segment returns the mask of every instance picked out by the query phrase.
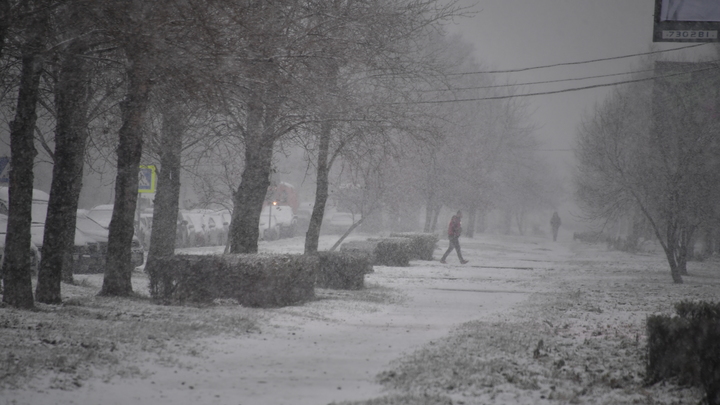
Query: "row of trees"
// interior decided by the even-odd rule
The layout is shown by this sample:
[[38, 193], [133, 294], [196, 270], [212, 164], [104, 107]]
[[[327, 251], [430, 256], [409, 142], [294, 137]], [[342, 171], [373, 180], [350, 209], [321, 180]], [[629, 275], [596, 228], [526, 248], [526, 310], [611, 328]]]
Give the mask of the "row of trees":
[[[204, 182], [208, 192], [226, 193], [232, 200], [229, 251], [233, 253], [257, 253], [259, 215], [273, 168], [273, 157], [287, 147], [302, 146], [316, 179], [315, 204], [304, 250], [308, 255], [316, 252], [333, 169], [354, 177], [365, 191], [364, 212], [420, 194], [434, 213], [442, 204], [465, 207], [473, 212], [497, 195], [511, 196], [532, 178], [532, 143], [523, 106], [512, 102], [481, 101], [457, 103], [450, 101], [499, 93], [487, 75], [464, 75], [460, 72], [480, 70], [458, 38], [447, 38], [441, 24], [464, 12], [451, 2], [432, 0], [275, 0], [163, 0], [150, 2], [139, 0], [0, 0], [0, 55], [4, 72], [2, 110], [14, 113], [10, 127], [11, 157], [9, 224], [3, 269], [4, 303], [18, 307], [33, 307], [29, 254], [33, 168], [39, 150], [54, 164], [49, 205], [35, 299], [48, 303], [60, 303], [61, 280], [72, 281], [71, 263], [76, 215], [84, 170], [115, 162], [114, 212], [110, 226], [106, 269], [101, 295], [131, 294], [131, 246], [138, 185], [137, 169], [141, 161], [158, 163], [158, 181], [147, 271], [152, 271], [157, 257], [173, 254], [182, 168], [212, 167], [213, 182]], [[521, 177], [509, 187], [503, 178]]]
[[[576, 178], [577, 196], [589, 218], [607, 221], [630, 221], [637, 225], [646, 224], [662, 246], [669, 264], [673, 281], [682, 284], [688, 259], [692, 253], [693, 242], [699, 231], [704, 231], [705, 245], [712, 246], [720, 213], [720, 196], [718, 192], [720, 181], [720, 144], [718, 140], [720, 103], [720, 71], [716, 63], [651, 62], [655, 67], [652, 75], [639, 76], [637, 82], [617, 90], [585, 120], [579, 130], [577, 153], [579, 172]], [[632, 220], [638, 214], [645, 220]]]

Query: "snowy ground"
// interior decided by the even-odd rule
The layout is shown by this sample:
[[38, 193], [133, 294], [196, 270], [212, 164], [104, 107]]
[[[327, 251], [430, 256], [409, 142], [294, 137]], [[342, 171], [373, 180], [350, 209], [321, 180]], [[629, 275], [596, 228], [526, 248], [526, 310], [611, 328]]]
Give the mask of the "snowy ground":
[[[365, 291], [317, 290], [318, 299], [303, 305], [276, 309], [253, 309], [227, 305], [205, 308], [155, 306], [146, 300], [113, 300], [93, 297], [101, 282], [100, 276], [78, 276], [81, 285], [64, 287], [68, 299], [63, 307], [40, 306], [35, 314], [0, 308], [0, 335], [4, 358], [0, 360], [0, 404], [325, 404], [332, 403], [355, 404], [678, 403], [697, 404], [702, 396], [700, 390], [665, 384], [643, 386], [645, 330], [643, 321], [651, 313], [672, 313], [674, 303], [683, 299], [720, 299], [720, 267], [716, 261], [692, 264], [684, 285], [674, 285], [661, 252], [648, 248], [644, 254], [634, 255], [607, 251], [604, 245], [589, 245], [562, 239], [557, 243], [540, 238], [479, 235], [474, 239], [460, 239], [468, 265], [461, 265], [453, 254], [446, 263], [416, 261], [406, 268], [375, 266], [375, 273], [367, 275]], [[261, 251], [302, 252], [301, 238], [260, 244]], [[147, 279], [139, 272], [134, 279], [137, 291], [145, 294]], [[321, 249], [330, 247], [335, 239], [328, 236], [321, 239]], [[436, 259], [448, 245], [441, 240]]]

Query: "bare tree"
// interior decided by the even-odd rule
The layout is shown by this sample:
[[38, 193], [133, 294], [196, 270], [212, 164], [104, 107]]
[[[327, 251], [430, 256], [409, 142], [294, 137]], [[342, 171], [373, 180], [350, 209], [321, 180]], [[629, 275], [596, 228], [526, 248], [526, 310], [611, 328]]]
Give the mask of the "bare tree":
[[61, 279], [69, 283], [73, 281], [72, 269], [74, 249], [76, 215], [82, 183], [85, 151], [88, 137], [88, 116], [90, 97], [90, 64], [86, 54], [90, 47], [90, 38], [86, 35], [88, 30], [87, 19], [82, 14], [82, 6], [77, 2], [69, 2], [55, 9], [55, 20], [65, 24], [55, 29], [66, 31], [56, 35], [57, 39], [69, 37], [60, 47], [59, 64], [55, 87], [55, 109], [56, 125], [54, 141], [55, 147], [53, 155], [53, 173], [42, 247], [36, 292], [36, 300], [46, 303], [61, 303], [60, 287]]
[[136, 208], [138, 189], [138, 170], [142, 153], [144, 127], [153, 81], [153, 66], [158, 57], [157, 51], [160, 21], [165, 17], [168, 5], [163, 2], [112, 1], [104, 3], [103, 20], [110, 23], [110, 34], [125, 53], [127, 83], [125, 99], [120, 104], [122, 126], [119, 131], [119, 143], [117, 149], [117, 175], [115, 183], [114, 207], [109, 229], [107, 260], [101, 295], [126, 296], [132, 293], [131, 274], [131, 248], [134, 231], [134, 213]]
[[[325, 101], [318, 103], [319, 130], [314, 144], [316, 148], [316, 182], [315, 201], [305, 244], [305, 254], [316, 252], [328, 194], [328, 176], [334, 162], [347, 149], [369, 144], [369, 138], [376, 145], [390, 144], [390, 127], [410, 132], [420, 128], [411, 121], [419, 116], [413, 113], [413, 103], [405, 103], [413, 98], [415, 83], [434, 79], [442, 73], [445, 62], [426, 50], [427, 45], [441, 35], [439, 25], [445, 19], [460, 13], [454, 2], [441, 5], [431, 1], [411, 1], [398, 4], [385, 3], [369, 9], [360, 3], [338, 3], [329, 8], [322, 16], [333, 18], [330, 26], [336, 28], [325, 32], [329, 39], [324, 42], [324, 52], [334, 57], [320, 63], [325, 79], [317, 92]], [[354, 39], [358, 35], [369, 40], [360, 42]], [[404, 8], [402, 13], [397, 13], [398, 7]], [[388, 25], [390, 19], [396, 20]]]
[[39, 97], [39, 84], [44, 62], [49, 12], [49, 1], [30, 1], [23, 4], [23, 11], [30, 15], [21, 29], [21, 42], [20, 46], [22, 68], [20, 78], [15, 117], [10, 126], [11, 152], [12, 167], [10, 171], [9, 210], [5, 252], [2, 268], [4, 293], [3, 300], [6, 304], [20, 308], [32, 308], [34, 304], [31, 280], [31, 260], [29, 247], [31, 243], [31, 235], [30, 230], [32, 218], [31, 212], [33, 192], [33, 165], [37, 151], [34, 144], [37, 102]]
[[579, 131], [577, 155], [580, 169], [576, 179], [578, 197], [590, 218], [607, 220], [619, 218], [637, 208], [645, 215], [664, 251], [675, 283], [682, 283], [682, 275], [687, 273], [686, 265], [690, 243], [697, 226], [709, 218], [713, 201], [710, 190], [717, 184], [717, 121], [715, 115], [720, 80], [715, 67], [701, 64], [660, 62], [656, 65], [655, 78], [651, 85], [637, 84], [617, 91], [584, 122]]

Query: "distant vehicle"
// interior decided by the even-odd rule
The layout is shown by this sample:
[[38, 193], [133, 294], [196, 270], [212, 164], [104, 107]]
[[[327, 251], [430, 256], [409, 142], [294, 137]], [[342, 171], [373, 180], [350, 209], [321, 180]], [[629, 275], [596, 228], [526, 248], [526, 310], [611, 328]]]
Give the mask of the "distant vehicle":
[[[75, 233], [73, 254], [74, 272], [103, 272], [107, 250], [108, 228], [112, 213], [112, 205], [102, 205], [89, 210], [78, 210]], [[33, 245], [38, 252], [42, 249], [44, 238], [44, 228], [46, 220], [49, 195], [41, 190], [33, 189], [31, 236]], [[138, 238], [134, 236], [132, 244], [132, 266], [140, 266], [144, 261], [144, 252]], [[0, 187], [0, 213], [7, 212], [9, 191], [7, 187]], [[0, 228], [5, 232], [7, 225], [0, 224]], [[37, 257], [39, 262], [41, 254], [37, 253]]]
[[150, 239], [152, 231], [153, 217], [153, 212], [144, 212], [140, 214], [138, 226], [138, 236], [144, 248], [148, 250], [150, 243]]
[[290, 206], [294, 215], [296, 213], [300, 205], [297, 192], [294, 186], [286, 182], [279, 182], [277, 185], [268, 187], [268, 189], [265, 200], [263, 204], [263, 209], [270, 205], [281, 206]]
[[[47, 207], [49, 199], [49, 194], [41, 190], [33, 189], [32, 200], [32, 222], [37, 223], [44, 224], [46, 219], [47, 211]], [[0, 214], [8, 215], [9, 197], [9, 189], [6, 185], [0, 188]]]
[[208, 236], [207, 232], [208, 226], [203, 218], [204, 214], [195, 210], [182, 212], [183, 218], [187, 223], [186, 227], [188, 235], [188, 240], [187, 247], [198, 247], [207, 246], [207, 242]]
[[91, 209], [87, 212], [87, 216], [91, 219], [99, 224], [104, 228], [109, 229], [110, 224], [112, 217], [114, 206], [113, 204], [106, 204], [104, 205], [99, 205]]
[[265, 207], [261, 212], [259, 228], [261, 237], [266, 240], [274, 240], [286, 237], [293, 237], [297, 227], [297, 217], [294, 215], [291, 207], [286, 205], [271, 205]]
[[266, 207], [262, 212], [260, 216], [259, 225], [259, 238], [263, 240], [270, 241], [277, 240], [279, 237], [279, 229], [277, 224], [277, 220], [270, 210]]
[[224, 225], [226, 224], [221, 214], [215, 212], [211, 212], [204, 215], [207, 223], [208, 229], [208, 241], [211, 246], [218, 246], [223, 245], [226, 243], [228, 232], [228, 227]]
[[[87, 211], [84, 216], [99, 225], [105, 238], [105, 242], [99, 241], [99, 247], [103, 257], [107, 255], [107, 241], [109, 233], [109, 228], [112, 217], [114, 206], [113, 204], [106, 204], [104, 205], [99, 205]], [[134, 233], [131, 248], [131, 262], [134, 267], [140, 266], [144, 262], [145, 254], [141, 239]], [[103, 266], [106, 261], [104, 257], [102, 260]], [[83, 223], [89, 227], [89, 223], [85, 222]]]
[[[2, 262], [4, 259], [4, 251], [7, 232], [7, 227], [8, 219], [7, 215], [0, 214], [0, 267], [2, 266]], [[30, 247], [28, 252], [31, 257], [31, 268], [33, 273], [37, 273], [40, 259], [40, 254], [39, 250], [35, 244], [31, 240]]]
[[78, 210], [76, 221], [76, 240], [79, 233], [89, 236], [93, 240], [89, 240], [84, 250], [76, 248], [74, 255], [74, 259], [77, 264], [74, 272], [81, 273], [103, 273], [106, 262], [108, 235], [108, 230], [87, 216], [87, 210]]

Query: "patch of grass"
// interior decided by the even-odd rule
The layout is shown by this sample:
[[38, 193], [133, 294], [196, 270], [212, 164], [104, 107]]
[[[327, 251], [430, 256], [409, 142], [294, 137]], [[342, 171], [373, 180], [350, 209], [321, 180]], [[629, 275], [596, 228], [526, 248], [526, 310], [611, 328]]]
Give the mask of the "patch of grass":
[[646, 350], [645, 323], [647, 315], [658, 311], [671, 312], [673, 301], [690, 295], [697, 299], [709, 299], [717, 295], [718, 277], [709, 282], [705, 277], [705, 269], [697, 268], [684, 285], [667, 287], [666, 273], [649, 273], [644, 266], [630, 267], [618, 263], [619, 271], [615, 272], [613, 265], [588, 263], [580, 267], [554, 269], [551, 293], [535, 293], [504, 322], [470, 322], [454, 330], [449, 337], [429, 345], [393, 362], [389, 368], [377, 376], [377, 380], [388, 388], [411, 395], [430, 395], [472, 399], [471, 403], [503, 403], [557, 401], [561, 403], [600, 403], [611, 404], [660, 403], [697, 404], [702, 396], [701, 390], [678, 385], [674, 382], [647, 386], [644, 379]]
[[429, 396], [425, 395], [421, 396], [409, 395], [395, 395], [393, 396], [389, 396], [363, 401], [339, 402], [340, 403], [333, 402], [329, 405], [452, 405], [453, 403], [449, 397], [443, 396]]
[[183, 306], [162, 306], [154, 304], [147, 297], [119, 298], [97, 297], [95, 289], [86, 289], [86, 294], [78, 295], [77, 287], [61, 306], [38, 304], [36, 311], [22, 311], [0, 307], [0, 389], [20, 386], [32, 379], [46, 378], [50, 388], [71, 389], [82, 385], [83, 381], [92, 376], [100, 376], [105, 380], [121, 377], [142, 375], [142, 362], [147, 360], [167, 365], [177, 363], [179, 357], [200, 352], [194, 339], [222, 334], [239, 335], [257, 330], [254, 312], [239, 306], [222, 305], [201, 307]]
[[341, 300], [380, 304], [398, 304], [406, 301], [407, 297], [398, 290], [382, 286], [376, 283], [367, 283], [365, 288], [361, 290], [348, 290], [316, 289], [316, 299], [321, 300]]

